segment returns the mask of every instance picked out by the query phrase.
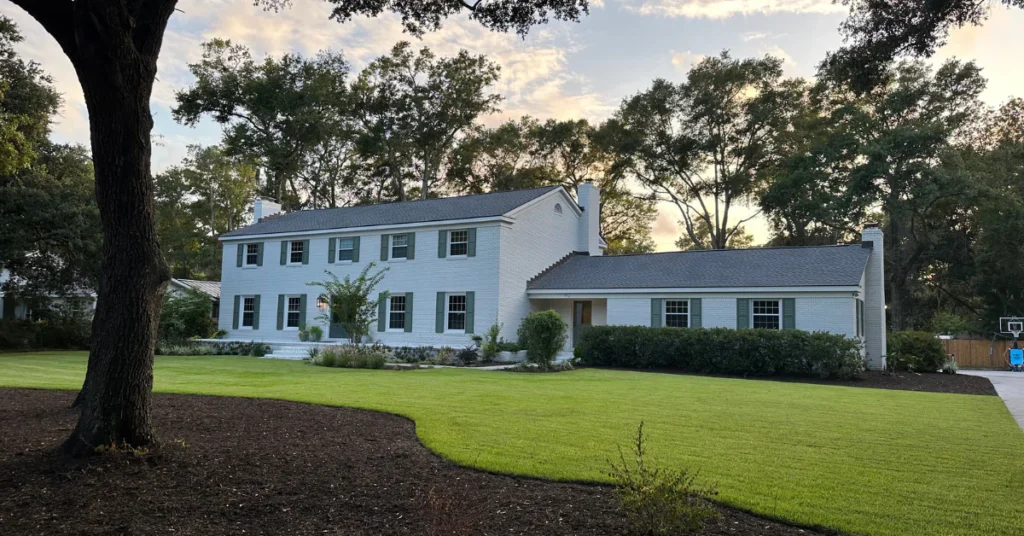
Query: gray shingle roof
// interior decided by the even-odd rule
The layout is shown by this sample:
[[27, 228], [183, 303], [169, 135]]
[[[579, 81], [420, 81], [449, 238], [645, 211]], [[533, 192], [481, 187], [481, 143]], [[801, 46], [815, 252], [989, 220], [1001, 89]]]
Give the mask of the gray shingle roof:
[[185, 279], [174, 279], [188, 287], [192, 288], [219, 300], [220, 295], [221, 283], [218, 281], [209, 281]]
[[857, 245], [678, 252], [616, 256], [596, 256], [574, 255], [530, 281], [527, 287], [531, 290], [554, 289], [606, 289], [756, 287], [829, 286], [858, 286], [871, 250]]
[[220, 235], [225, 238], [254, 235], [287, 233], [357, 227], [397, 225], [413, 223], [500, 216], [561, 186], [547, 187], [476, 195], [347, 207], [343, 208], [297, 211], [265, 219], [257, 223]]

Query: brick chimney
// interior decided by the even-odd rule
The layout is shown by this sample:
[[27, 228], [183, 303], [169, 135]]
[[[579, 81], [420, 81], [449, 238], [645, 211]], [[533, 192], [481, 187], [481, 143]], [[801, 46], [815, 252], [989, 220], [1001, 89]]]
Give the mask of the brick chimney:
[[867, 223], [862, 230], [862, 246], [871, 250], [865, 272], [864, 291], [864, 334], [865, 356], [871, 369], [884, 369], [886, 365], [887, 346], [886, 337], [887, 331], [885, 301], [884, 246], [884, 234], [877, 223]]
[[577, 187], [577, 193], [578, 203], [584, 212], [579, 222], [578, 237], [578, 251], [586, 252], [593, 256], [598, 256], [603, 254], [600, 244], [600, 210], [601, 200], [600, 189], [594, 185], [592, 181], [588, 179]]
[[281, 205], [269, 199], [261, 197], [257, 197], [254, 202], [253, 215], [253, 223], [258, 223], [261, 219], [281, 213]]

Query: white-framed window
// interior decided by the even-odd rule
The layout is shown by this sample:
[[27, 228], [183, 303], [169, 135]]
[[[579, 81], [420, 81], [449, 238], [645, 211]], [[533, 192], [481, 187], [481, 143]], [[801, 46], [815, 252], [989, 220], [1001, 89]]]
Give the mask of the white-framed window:
[[245, 266], [257, 266], [258, 262], [259, 252], [259, 244], [254, 243], [252, 244], [246, 244]]
[[755, 329], [772, 329], [779, 330], [782, 326], [782, 309], [780, 300], [756, 299], [752, 301], [752, 327]]
[[286, 323], [286, 328], [298, 328], [300, 324], [301, 314], [301, 296], [287, 296]]
[[397, 234], [391, 236], [391, 259], [406, 259], [408, 254], [409, 234]]
[[864, 337], [864, 301], [858, 297], [856, 300], [856, 324], [857, 336]]
[[255, 312], [255, 298], [252, 296], [242, 297], [242, 312], [241, 327], [252, 329], [254, 324]]
[[689, 327], [689, 300], [672, 300], [664, 299], [663, 325], [667, 327], [680, 327], [684, 328]]
[[354, 258], [354, 238], [342, 238], [337, 240], [337, 261], [352, 261]]
[[289, 264], [302, 264], [304, 251], [304, 241], [290, 241], [289, 246]]
[[449, 257], [463, 257], [468, 255], [469, 230], [454, 230], [449, 232]]
[[406, 298], [404, 294], [402, 295], [394, 295], [389, 297], [388, 318], [388, 328], [391, 330], [404, 330], [406, 323]]
[[446, 297], [446, 331], [464, 331], [466, 327], [467, 299], [466, 294], [448, 294]]

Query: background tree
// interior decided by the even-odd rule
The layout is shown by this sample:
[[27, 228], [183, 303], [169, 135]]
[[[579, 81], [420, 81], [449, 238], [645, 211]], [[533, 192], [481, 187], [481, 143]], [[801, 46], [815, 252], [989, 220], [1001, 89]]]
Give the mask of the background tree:
[[350, 68], [341, 54], [323, 52], [310, 60], [295, 54], [287, 54], [278, 59], [268, 57], [257, 63], [246, 47], [232, 44], [229, 40], [215, 39], [203, 44], [203, 56], [201, 62], [188, 65], [196, 80], [192, 87], [175, 93], [179, 105], [173, 110], [174, 119], [193, 127], [207, 114], [224, 127], [223, 144], [227, 155], [244, 157], [260, 164], [266, 171], [267, 178], [263, 193], [280, 201], [285, 208], [298, 208], [302, 203], [299, 187], [296, 183], [300, 168], [309, 153], [335, 135], [349, 110], [347, 77]]
[[757, 216], [734, 220], [733, 205], [747, 203], [762, 185], [760, 171], [774, 159], [774, 136], [787, 126], [792, 90], [782, 82], [781, 60], [773, 58], [734, 60], [724, 51], [720, 56], [705, 59], [689, 71], [686, 82], [678, 84], [659, 79], [646, 91], [627, 99], [605, 128], [606, 136], [617, 158], [615, 171], [635, 179], [658, 198], [671, 203], [679, 210], [686, 233], [694, 244], [702, 243], [699, 224], [702, 220], [708, 231], [708, 241], [712, 249], [724, 249], [743, 224]]
[[486, 90], [498, 80], [499, 67], [482, 56], [473, 56], [462, 50], [455, 57], [438, 59], [427, 47], [414, 54], [409, 42], [402, 41], [395, 45], [389, 55], [377, 59], [362, 72], [353, 87], [356, 114], [363, 126], [360, 144], [363, 153], [374, 159], [379, 178], [389, 179], [393, 195], [402, 201], [407, 198], [407, 181], [418, 181], [420, 196], [425, 200], [431, 189], [440, 179], [459, 135], [470, 129], [479, 117], [496, 111], [501, 97]]
[[0, 15], [0, 175], [10, 175], [30, 166], [37, 155], [39, 146], [47, 144], [51, 119], [58, 111], [62, 99], [52, 85], [52, 80], [35, 62], [28, 62], [19, 57], [14, 50], [14, 44], [23, 40], [14, 22]]
[[[679, 250], [686, 251], [706, 250], [712, 249], [710, 229], [702, 219], [694, 223], [696, 238], [699, 240], [695, 243], [690, 234], [686, 233], [676, 240], [675, 245]], [[729, 238], [724, 249], [741, 249], [753, 247], [753, 236], [746, 232], [745, 226], [740, 225], [735, 232]]]
[[[89, 115], [97, 197], [103, 232], [103, 257], [95, 323], [103, 328], [94, 332], [83, 394], [82, 416], [63, 450], [71, 455], [91, 455], [96, 445], [115, 443], [137, 446], [154, 442], [150, 416], [153, 354], [158, 320], [169, 274], [156, 239], [151, 162], [151, 119], [149, 104], [160, 50], [167, 22], [176, 7], [176, 0], [127, 0], [120, 2], [53, 0], [12, 0], [38, 22], [56, 40], [73, 65], [81, 83]], [[534, 24], [546, 22], [549, 16], [564, 20], [576, 20], [588, 11], [586, 0], [498, 0], [481, 4], [454, 3], [444, 0], [370, 0], [366, 1], [330, 0], [335, 7], [331, 17], [342, 22], [357, 14], [375, 16], [386, 10], [399, 14], [408, 30], [416, 32], [437, 28], [445, 17], [468, 10], [471, 18], [491, 29], [524, 33]], [[288, 0], [262, 0], [261, 4], [275, 9]]]

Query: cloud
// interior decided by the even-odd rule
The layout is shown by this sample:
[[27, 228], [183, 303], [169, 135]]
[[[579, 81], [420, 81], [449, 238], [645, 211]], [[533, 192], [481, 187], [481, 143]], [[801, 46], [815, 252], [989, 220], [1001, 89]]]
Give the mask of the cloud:
[[626, 10], [645, 15], [676, 17], [721, 19], [739, 15], [786, 13], [813, 13], [818, 14], [844, 12], [845, 8], [841, 5], [830, 0], [621, 0]]
[[707, 57], [706, 55], [695, 53], [691, 51], [679, 52], [671, 51], [671, 61], [674, 67], [679, 71], [683, 73], [688, 71], [701, 61]]

